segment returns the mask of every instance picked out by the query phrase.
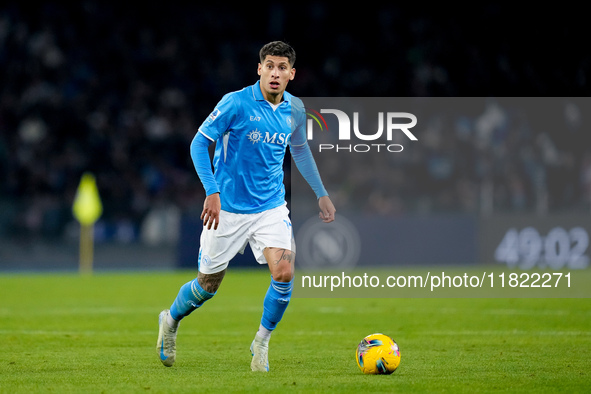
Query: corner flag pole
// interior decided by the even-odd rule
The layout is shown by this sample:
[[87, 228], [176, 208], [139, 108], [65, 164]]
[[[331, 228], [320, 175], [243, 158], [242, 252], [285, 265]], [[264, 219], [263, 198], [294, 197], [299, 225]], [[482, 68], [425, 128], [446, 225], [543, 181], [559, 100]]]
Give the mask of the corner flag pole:
[[79, 248], [80, 252], [79, 261], [79, 269], [80, 273], [85, 274], [89, 274], [92, 272], [93, 264], [93, 241], [94, 225], [81, 225], [80, 232], [80, 243]]
[[94, 243], [94, 224], [100, 217], [102, 213], [102, 205], [98, 191], [94, 174], [87, 172], [82, 175], [75, 197], [73, 207], [73, 214], [80, 224], [80, 247], [79, 268], [80, 274], [91, 274], [93, 267]]

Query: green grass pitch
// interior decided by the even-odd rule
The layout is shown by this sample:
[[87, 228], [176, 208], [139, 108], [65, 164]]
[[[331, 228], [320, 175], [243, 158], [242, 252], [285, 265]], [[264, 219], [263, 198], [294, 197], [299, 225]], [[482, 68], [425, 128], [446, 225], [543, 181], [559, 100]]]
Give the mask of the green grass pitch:
[[[177, 344], [177, 362], [173, 368], [162, 367], [155, 351], [158, 312], [169, 306], [181, 285], [194, 277], [195, 272], [98, 272], [88, 278], [71, 273], [27, 274], [4, 274], [0, 276], [0, 393], [7, 393], [208, 393], [231, 392], [467, 392], [589, 392], [591, 385], [591, 304], [588, 298], [525, 299], [445, 298], [347, 298], [325, 299], [294, 298], [270, 343], [270, 373], [251, 373], [249, 346], [260, 321], [262, 301], [270, 280], [267, 269], [240, 270], [230, 268], [216, 297], [181, 323]], [[391, 375], [377, 376], [362, 375], [355, 362], [355, 348], [363, 336], [379, 331], [392, 336], [399, 344], [402, 356], [400, 368]]]

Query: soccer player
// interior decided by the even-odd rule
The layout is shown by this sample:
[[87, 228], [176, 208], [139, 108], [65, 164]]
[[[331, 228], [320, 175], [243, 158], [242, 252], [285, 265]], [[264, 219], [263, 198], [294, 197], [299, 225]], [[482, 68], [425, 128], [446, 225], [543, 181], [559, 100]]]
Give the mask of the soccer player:
[[[287, 85], [295, 76], [295, 51], [286, 42], [274, 41], [263, 46], [259, 51], [258, 80], [254, 85], [224, 95], [208, 118], [202, 123], [191, 144], [190, 151], [195, 167], [206, 193], [202, 214], [203, 230], [201, 235], [197, 278], [183, 285], [170, 308], [159, 313], [158, 357], [165, 366], [172, 367], [176, 356], [176, 338], [179, 322], [215, 295], [224, 277], [229, 261], [249, 243], [258, 264], [267, 264], [271, 275], [271, 282], [264, 299], [261, 321], [250, 348], [252, 354], [251, 369], [255, 371], [269, 371], [268, 346], [271, 334], [281, 319], [289, 303], [293, 284], [295, 249], [290, 218], [285, 198], [283, 163], [288, 144], [297, 168], [316, 194], [320, 210], [319, 218], [328, 224], [335, 219], [335, 208], [323, 185], [306, 138], [304, 109], [302, 101], [285, 91]], [[216, 142], [212, 171], [207, 146]]]

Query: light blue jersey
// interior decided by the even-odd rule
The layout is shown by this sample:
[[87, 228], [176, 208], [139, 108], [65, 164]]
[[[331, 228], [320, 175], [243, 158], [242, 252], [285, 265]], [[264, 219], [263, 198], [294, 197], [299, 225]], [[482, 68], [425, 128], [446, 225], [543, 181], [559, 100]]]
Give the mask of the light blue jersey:
[[260, 85], [258, 81], [253, 85], [225, 95], [199, 129], [199, 133], [211, 141], [217, 142], [213, 161], [215, 181], [219, 190], [222, 210], [236, 213], [256, 213], [277, 207], [285, 203], [285, 196], [283, 163], [288, 143], [300, 146], [307, 144], [304, 126], [305, 118], [305, 111], [296, 111], [296, 121], [292, 113], [292, 105], [304, 109], [301, 100], [284, 91], [282, 103], [275, 106], [265, 100], [260, 89]]

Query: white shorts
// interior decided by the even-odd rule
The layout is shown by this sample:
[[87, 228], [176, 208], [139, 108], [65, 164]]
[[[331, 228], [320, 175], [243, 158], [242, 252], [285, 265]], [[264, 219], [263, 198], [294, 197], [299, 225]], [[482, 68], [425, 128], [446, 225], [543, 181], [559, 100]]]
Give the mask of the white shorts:
[[203, 228], [200, 240], [199, 263], [199, 272], [206, 274], [217, 273], [227, 268], [229, 261], [239, 253], [243, 254], [247, 244], [249, 242], [253, 253], [259, 264], [268, 264], [262, 251], [267, 247], [274, 247], [286, 249], [295, 252], [295, 244], [293, 240], [292, 226], [289, 216], [289, 209], [284, 205], [265, 211], [253, 214], [241, 214], [233, 213], [221, 210], [218, 230]]

